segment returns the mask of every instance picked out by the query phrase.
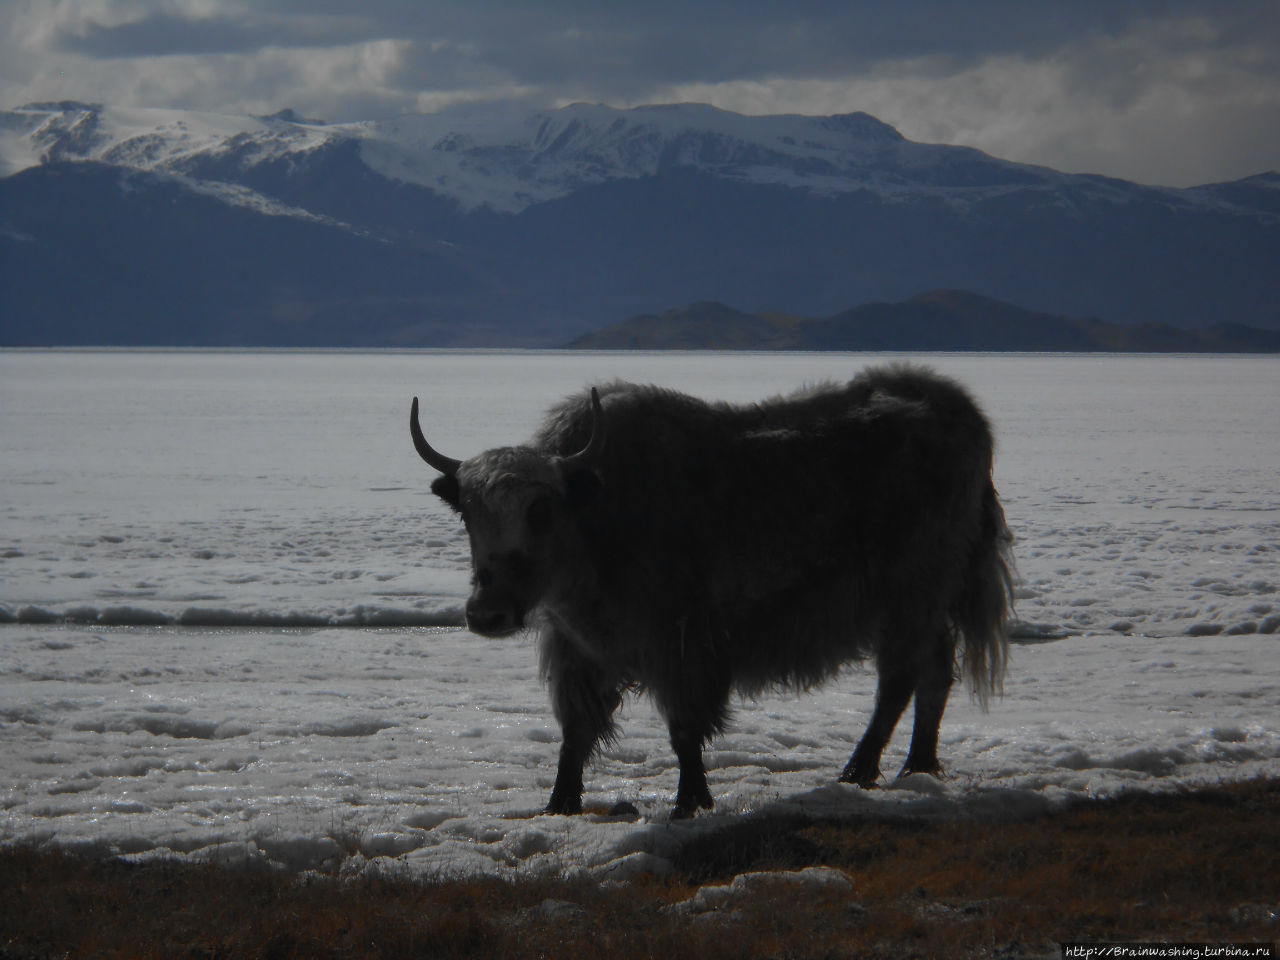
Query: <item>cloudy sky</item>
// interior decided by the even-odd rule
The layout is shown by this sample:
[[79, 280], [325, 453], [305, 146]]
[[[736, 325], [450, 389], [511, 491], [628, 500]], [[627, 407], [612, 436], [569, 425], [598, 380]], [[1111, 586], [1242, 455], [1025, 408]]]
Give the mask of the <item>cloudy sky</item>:
[[747, 114], [869, 112], [916, 140], [970, 145], [1009, 159], [1176, 186], [1230, 179], [1280, 167], [1280, 0], [676, 0], [0, 0], [0, 107], [53, 99], [261, 114], [287, 107], [330, 120], [380, 118], [473, 100], [519, 98], [538, 106], [590, 100], [620, 106], [699, 100]]

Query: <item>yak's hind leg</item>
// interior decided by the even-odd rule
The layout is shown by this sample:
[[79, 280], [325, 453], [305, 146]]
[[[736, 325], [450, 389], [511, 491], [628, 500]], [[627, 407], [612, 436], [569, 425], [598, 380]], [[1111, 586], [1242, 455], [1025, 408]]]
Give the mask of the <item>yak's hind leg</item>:
[[556, 779], [545, 812], [552, 814], [576, 814], [582, 812], [583, 772], [586, 763], [601, 740], [610, 740], [616, 735], [613, 715], [620, 703], [623, 686], [576, 652], [562, 635], [553, 633], [543, 638], [543, 669], [549, 682], [553, 709], [563, 731]]
[[839, 779], [866, 788], [874, 787], [880, 776], [880, 758], [903, 712], [915, 689], [915, 677], [912, 663], [890, 662], [882, 657], [878, 667], [878, 683], [875, 709], [865, 732]]
[[915, 713], [912, 739], [906, 762], [899, 776], [919, 772], [942, 775], [937, 753], [940, 723], [953, 680], [954, 640], [951, 631], [944, 628], [907, 628], [887, 634], [891, 638], [877, 659], [879, 677], [875, 709], [867, 730], [839, 779], [867, 788], [874, 787], [880, 776], [880, 758], [908, 702], [915, 696]]
[[952, 632], [944, 629], [934, 634], [933, 642], [919, 651], [916, 660], [916, 684], [913, 731], [907, 758], [900, 776], [916, 773], [925, 773], [941, 777], [943, 772], [937, 754], [940, 725], [954, 677], [955, 641]]

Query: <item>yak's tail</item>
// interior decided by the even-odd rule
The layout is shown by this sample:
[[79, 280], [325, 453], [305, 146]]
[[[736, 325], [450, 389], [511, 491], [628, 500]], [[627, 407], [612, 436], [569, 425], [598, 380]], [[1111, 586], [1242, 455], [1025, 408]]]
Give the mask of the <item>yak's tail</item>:
[[1007, 526], [994, 484], [988, 483], [983, 495], [982, 531], [971, 562], [966, 587], [952, 611], [952, 624], [963, 650], [963, 670], [972, 694], [985, 710], [992, 694], [1001, 694], [1007, 661], [1009, 624], [1012, 612], [1014, 570], [1012, 552], [1013, 537]]

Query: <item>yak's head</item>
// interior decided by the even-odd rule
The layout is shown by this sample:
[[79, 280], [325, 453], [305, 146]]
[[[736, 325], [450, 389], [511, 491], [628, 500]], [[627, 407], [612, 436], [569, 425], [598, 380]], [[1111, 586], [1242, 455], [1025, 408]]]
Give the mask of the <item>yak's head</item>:
[[430, 488], [463, 517], [470, 539], [474, 587], [465, 609], [469, 629], [484, 636], [501, 636], [523, 629], [528, 614], [570, 575], [572, 564], [565, 564], [566, 551], [574, 541], [573, 512], [588, 503], [600, 486], [592, 464], [604, 440], [601, 405], [597, 392], [592, 388], [592, 436], [584, 448], [571, 456], [555, 456], [529, 446], [495, 448], [463, 462], [441, 455], [428, 444], [419, 424], [417, 397], [413, 398], [410, 425], [415, 447], [423, 459], [441, 474]]

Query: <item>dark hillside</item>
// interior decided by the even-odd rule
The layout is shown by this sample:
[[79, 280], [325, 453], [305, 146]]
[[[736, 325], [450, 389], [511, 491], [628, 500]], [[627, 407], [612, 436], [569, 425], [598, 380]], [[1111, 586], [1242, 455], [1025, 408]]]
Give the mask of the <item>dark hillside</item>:
[[821, 319], [743, 313], [719, 303], [700, 303], [658, 315], [639, 315], [570, 342], [569, 347], [598, 349], [837, 350], [846, 351], [1195, 352], [1280, 352], [1280, 332], [1234, 324], [1222, 324], [1194, 331], [1157, 323], [1125, 325], [1038, 312], [962, 291], [935, 291], [898, 303], [870, 303]]

